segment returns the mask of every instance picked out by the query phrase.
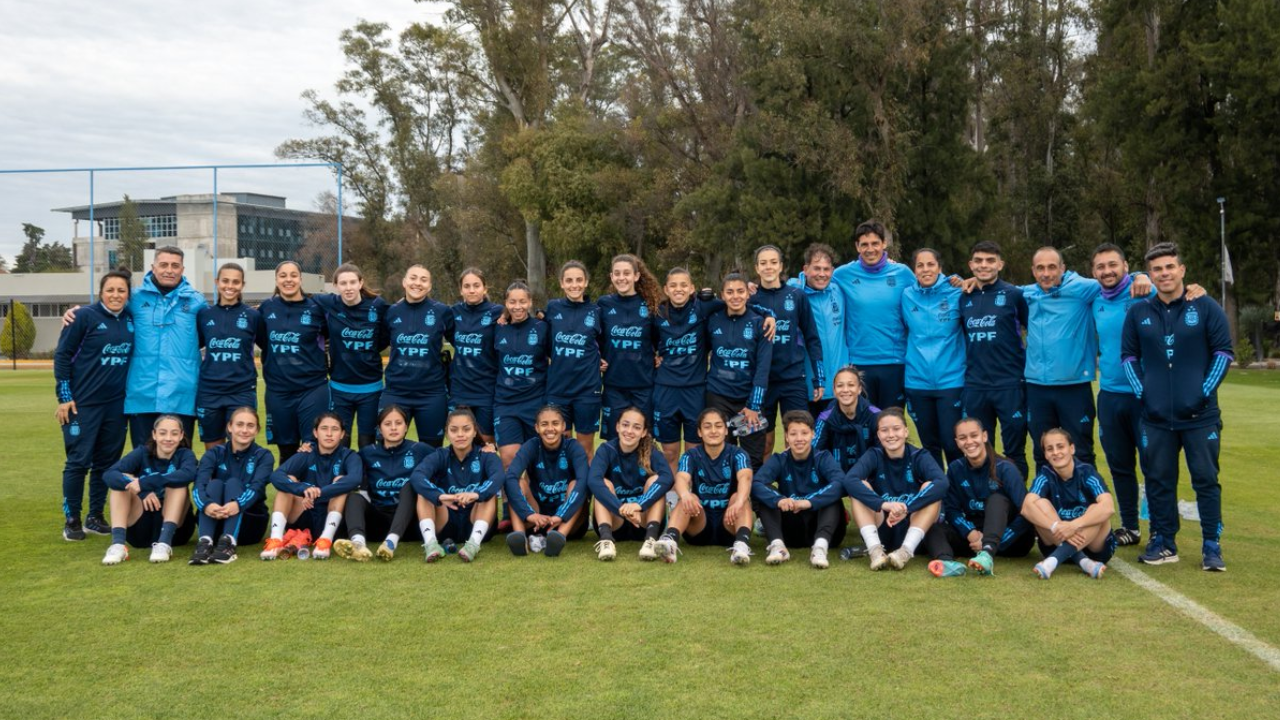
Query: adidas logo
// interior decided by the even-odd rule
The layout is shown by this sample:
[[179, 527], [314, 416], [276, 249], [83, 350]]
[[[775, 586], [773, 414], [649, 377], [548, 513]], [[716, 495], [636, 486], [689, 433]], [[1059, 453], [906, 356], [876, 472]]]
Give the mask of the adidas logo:
[[1219, 436], [1217, 432], [1215, 431], [1210, 434], [1207, 439], [1210, 440], [1218, 440]]
[[1012, 418], [1019, 418], [1023, 416], [1023, 415], [1021, 411], [1017, 411], [1013, 414]]
[[970, 307], [974, 306], [973, 305], [972, 301], [968, 301], [965, 306], [966, 308]]
[[609, 313], [607, 314], [612, 315], [616, 315], [617, 313], [616, 309], [610, 309]]
[[557, 313], [557, 315], [552, 319], [557, 320], [561, 320], [564, 318], [563, 317], [561, 313]]
[[108, 329], [105, 323], [100, 323], [97, 327], [98, 330], [106, 330]]
[[1147, 318], [1142, 321], [1141, 325], [1148, 326], [1152, 325], [1150, 318]]
[[277, 317], [275, 313], [274, 312], [269, 315], [268, 319], [276, 319]]
[[206, 323], [206, 327], [210, 327], [215, 326], [215, 321], [211, 319]]
[[381, 466], [380, 461], [375, 461], [375, 463], [371, 466], [374, 468], [381, 468]]
[[499, 345], [505, 345], [507, 344], [507, 340], [505, 338], [500, 341]]
[[402, 324], [402, 322], [403, 322], [401, 318], [397, 317], [394, 322], [393, 324]]
[[713, 335], [719, 336], [723, 334], [722, 329], [718, 328], [714, 331]]
[[1078, 421], [1082, 424], [1087, 424], [1091, 422], [1091, 420], [1088, 416], [1084, 416]]
[[318, 470], [317, 466], [313, 464], [308, 469], [312, 472], [318, 472]]

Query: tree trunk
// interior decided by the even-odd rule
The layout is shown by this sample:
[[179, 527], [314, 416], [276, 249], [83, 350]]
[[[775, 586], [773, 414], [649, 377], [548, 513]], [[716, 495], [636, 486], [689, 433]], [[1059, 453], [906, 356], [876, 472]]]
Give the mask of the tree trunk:
[[547, 297], [546, 290], [546, 253], [540, 238], [540, 221], [526, 219], [526, 241], [528, 282], [535, 298], [540, 301], [545, 301]]

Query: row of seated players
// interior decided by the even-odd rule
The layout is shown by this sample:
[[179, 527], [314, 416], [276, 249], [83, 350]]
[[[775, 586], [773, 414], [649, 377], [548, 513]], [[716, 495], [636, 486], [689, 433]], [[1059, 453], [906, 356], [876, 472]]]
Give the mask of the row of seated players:
[[[732, 564], [749, 564], [752, 521], [758, 515], [768, 541], [766, 563], [774, 566], [789, 560], [788, 546], [810, 546], [810, 565], [826, 569], [829, 547], [842, 543], [848, 521], [841, 498], [849, 495], [852, 518], [865, 541], [871, 569], [904, 569], [924, 542], [933, 575], [992, 574], [995, 556], [1026, 556], [1037, 540], [1044, 558], [1034, 569], [1045, 580], [1063, 563], [1076, 565], [1089, 577], [1100, 578], [1116, 544], [1110, 529], [1113, 500], [1095, 468], [1074, 459], [1074, 445], [1065, 430], [1051, 430], [1041, 438], [1047, 462], [1028, 489], [1015, 465], [996, 455], [980, 422], [966, 418], [955, 425], [956, 442], [964, 455], [943, 472], [929, 454], [908, 444], [906, 420], [898, 407], [880, 411], [872, 420], [879, 446], [869, 448], [846, 470], [831, 452], [814, 448], [815, 421], [807, 411], [791, 411], [782, 418], [786, 447], [753, 473], [745, 452], [732, 444], [725, 414], [709, 408], [697, 419], [702, 444], [683, 454], [674, 475], [652, 439], [645, 414], [630, 408], [618, 418], [617, 437], [601, 446], [590, 464], [556, 407], [542, 408], [535, 419], [538, 437], [525, 443], [505, 474], [498, 456], [477, 444], [476, 420], [465, 407], [450, 412], [446, 428], [450, 445], [440, 449], [406, 440], [406, 415], [393, 405], [379, 415], [382, 440], [354, 453], [343, 445], [344, 429], [335, 413], [323, 413], [315, 422], [316, 443], [275, 470], [271, 453], [257, 445], [258, 416], [247, 407], [233, 413], [227, 427], [230, 443], [210, 449], [199, 463], [184, 445], [181, 421], [169, 415], [156, 420], [151, 441], [121, 459], [106, 475], [111, 494], [112, 540], [103, 564], [116, 564], [128, 558], [128, 546], [152, 548], [151, 561], [164, 562], [199, 529], [192, 565], [233, 563], [238, 544], [256, 544], [271, 527], [261, 557], [271, 560], [291, 552], [369, 560], [375, 555], [368, 543], [382, 540], [375, 556], [391, 560], [401, 540], [422, 539], [427, 563], [443, 558], [452, 544], [461, 560], [472, 562], [493, 531], [499, 490], [504, 487], [514, 529], [505, 539], [513, 554], [558, 556], [569, 540], [585, 536], [589, 515], [600, 538], [594, 547], [600, 560], [614, 560], [619, 541], [640, 541], [640, 559], [676, 562], [681, 537], [691, 544], [728, 546]], [[264, 506], [267, 481], [278, 489], [269, 519]], [[673, 487], [679, 499], [668, 514], [665, 498]], [[335, 540], [344, 521], [349, 539]], [[196, 514], [187, 508], [188, 485]]]

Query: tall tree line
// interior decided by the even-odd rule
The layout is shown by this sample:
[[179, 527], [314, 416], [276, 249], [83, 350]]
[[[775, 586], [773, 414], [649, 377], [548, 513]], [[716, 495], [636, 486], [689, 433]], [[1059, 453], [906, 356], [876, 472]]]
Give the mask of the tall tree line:
[[1029, 256], [1042, 244], [1061, 248], [1073, 268], [1086, 271], [1089, 251], [1100, 242], [1116, 242], [1136, 264], [1147, 247], [1169, 239], [1182, 245], [1192, 280], [1219, 288], [1218, 197], [1226, 197], [1235, 284], [1228, 288], [1228, 307], [1276, 304], [1280, 293], [1279, 219], [1274, 209], [1280, 166], [1280, 8], [1273, 0], [896, 0], [455, 0], [440, 22], [416, 24], [395, 37], [378, 22], [360, 22], [339, 39], [348, 67], [330, 94], [307, 89], [308, 113], [320, 136], [282, 143], [279, 156], [342, 162], [364, 222], [349, 254], [390, 291], [409, 261], [425, 261], [434, 272], [437, 297], [451, 297], [458, 273], [469, 264], [485, 267], [495, 288], [524, 276], [541, 296], [554, 290], [554, 267], [571, 257], [586, 261], [603, 291], [609, 257], [634, 252], [660, 267], [684, 265], [710, 280], [747, 262], [756, 245], [776, 243], [794, 268], [808, 243], [828, 242], [846, 259], [852, 255], [852, 229], [872, 216], [887, 224], [899, 256], [924, 245], [939, 249], [951, 270], [961, 271], [968, 246], [983, 238], [1002, 243], [1012, 278], [1029, 281]]

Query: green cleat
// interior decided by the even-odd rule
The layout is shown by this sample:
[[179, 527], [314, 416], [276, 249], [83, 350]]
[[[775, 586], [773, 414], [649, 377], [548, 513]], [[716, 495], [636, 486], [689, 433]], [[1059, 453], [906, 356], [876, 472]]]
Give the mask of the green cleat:
[[976, 572], [980, 575], [994, 575], [993, 568], [993, 558], [988, 552], [984, 550], [968, 561], [968, 567]]
[[467, 540], [458, 552], [459, 558], [465, 562], [469, 563], [473, 561], [480, 551], [481, 547], [480, 544], [472, 540]]
[[446, 552], [442, 545], [437, 540], [432, 540], [431, 542], [424, 544], [424, 561], [428, 563], [432, 563], [445, 556]]
[[956, 577], [965, 575], [967, 571], [965, 564], [951, 560], [934, 560], [929, 563], [928, 568], [931, 573], [937, 578]]

